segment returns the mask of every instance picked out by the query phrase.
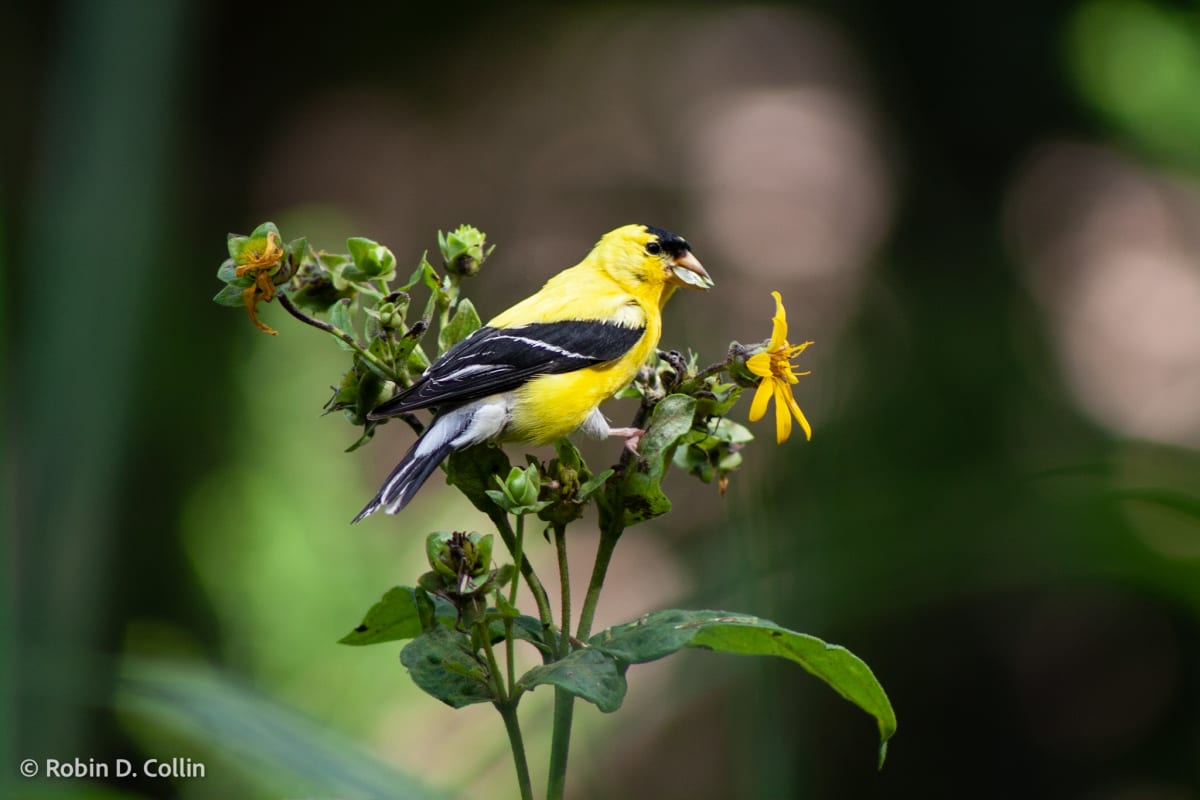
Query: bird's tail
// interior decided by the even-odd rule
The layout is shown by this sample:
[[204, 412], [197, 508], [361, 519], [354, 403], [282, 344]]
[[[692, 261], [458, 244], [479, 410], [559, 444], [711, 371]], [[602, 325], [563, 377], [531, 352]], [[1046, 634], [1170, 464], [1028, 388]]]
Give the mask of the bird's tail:
[[403, 509], [442, 461], [455, 449], [454, 442], [469, 424], [471, 418], [452, 413], [437, 417], [389, 475], [379, 492], [351, 522], [356, 523], [384, 506], [388, 514], [394, 514]]

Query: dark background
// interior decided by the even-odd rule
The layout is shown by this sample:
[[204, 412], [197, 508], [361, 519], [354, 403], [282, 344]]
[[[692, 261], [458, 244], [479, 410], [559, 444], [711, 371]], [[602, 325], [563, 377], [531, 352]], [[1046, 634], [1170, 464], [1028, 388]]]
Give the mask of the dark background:
[[[408, 439], [391, 429], [364, 451], [343, 455], [354, 434], [339, 418], [317, 416], [343, 363], [332, 343], [267, 308], [275, 340], [210, 301], [227, 231], [247, 232], [266, 218], [331, 250], [352, 234], [384, 241], [406, 265], [460, 221], [480, 225], [500, 247], [469, 291], [486, 317], [522, 297], [616, 225], [639, 220], [685, 234], [718, 286], [671, 302], [663, 345], [718, 356], [729, 341], [766, 337], [774, 288], [786, 299], [793, 340], [814, 339], [797, 392], [816, 433], [776, 449], [766, 423], [726, 497], [684, 478], [671, 483], [678, 511], [628, 535], [600, 610], [604, 625], [665, 605], [743, 610], [848, 646], [870, 664], [890, 694], [901, 723], [884, 770], [876, 773], [870, 720], [792, 666], [691, 653], [631, 673], [631, 700], [614, 716], [578, 711], [571, 797], [987, 797], [1186, 798], [1200, 796], [1200, 195], [1200, 18], [1191, 4], [1096, 0], [1075, 4], [655, 4], [494, 7], [314, 5], [282, 13], [259, 3], [77, 2], [8, 5], [0, 12], [3, 178], [0, 188], [5, 364], [5, 655], [0, 794], [16, 797], [422, 796], [400, 770], [453, 795], [508, 796], [512, 770], [491, 709], [451, 712], [412, 689], [389, 646], [359, 650], [333, 644], [386, 588], [417, 575], [424, 532], [482, 523], [434, 479], [404, 516], [347, 525]], [[19, 761], [172, 758], [204, 762], [204, 779], [22, 780]], [[526, 720], [539, 779], [549, 723], [545, 698], [533, 695]], [[573, 552], [584, 565], [592, 545], [587, 523]]]

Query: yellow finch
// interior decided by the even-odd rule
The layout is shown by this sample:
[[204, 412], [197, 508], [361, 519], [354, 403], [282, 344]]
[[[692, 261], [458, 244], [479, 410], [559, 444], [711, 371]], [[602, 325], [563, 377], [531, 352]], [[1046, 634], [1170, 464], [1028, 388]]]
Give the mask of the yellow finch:
[[537, 293], [506, 310], [443, 354], [414, 384], [372, 410], [368, 418], [377, 420], [420, 409], [436, 409], [436, 417], [384, 482], [378, 494], [355, 518], [356, 523], [383, 506], [392, 514], [400, 512], [448, 453], [488, 440], [545, 444], [579, 429], [597, 437], [622, 436], [634, 448], [642, 430], [611, 427], [597, 407], [630, 383], [657, 345], [661, 332], [661, 309], [678, 285], [706, 289], [714, 284], [682, 236], [646, 225], [627, 225], [605, 234], [583, 261], [551, 278]]

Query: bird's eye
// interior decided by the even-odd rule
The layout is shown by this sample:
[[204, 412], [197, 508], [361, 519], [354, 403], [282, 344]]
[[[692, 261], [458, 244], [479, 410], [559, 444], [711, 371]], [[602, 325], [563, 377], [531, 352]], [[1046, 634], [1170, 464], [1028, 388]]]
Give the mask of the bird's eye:
[[645, 250], [646, 253], [652, 255], [659, 255], [662, 251], [662, 246], [656, 241], [651, 241], [646, 245]]

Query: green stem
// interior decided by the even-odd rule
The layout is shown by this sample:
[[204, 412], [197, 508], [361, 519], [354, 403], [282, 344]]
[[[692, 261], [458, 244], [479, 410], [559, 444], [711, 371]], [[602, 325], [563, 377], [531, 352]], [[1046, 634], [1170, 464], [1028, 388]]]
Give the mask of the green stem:
[[324, 331], [336, 337], [352, 348], [354, 352], [381, 372], [398, 385], [402, 383], [400, 376], [386, 364], [373, 354], [361, 346], [354, 336], [331, 324], [309, 316], [294, 305], [284, 292], [279, 292], [277, 296], [282, 307], [291, 315], [306, 324]]
[[516, 536], [508, 521], [507, 516], [496, 507], [495, 513], [487, 512], [495, 525], [510, 554], [514, 554], [514, 563], [518, 564], [538, 607], [539, 620], [548, 632], [553, 625], [552, 610], [544, 587], [534, 571], [530, 562], [523, 557], [519, 559], [515, 558], [516, 544]]
[[[506, 653], [506, 661], [508, 676], [508, 683], [510, 691], [516, 686], [515, 671], [515, 650], [513, 634], [513, 620], [506, 618], [505, 623]], [[515, 548], [513, 554], [514, 561], [519, 564], [524, 564], [523, 548], [525, 521], [524, 514], [518, 514], [515, 536]], [[509, 605], [515, 608], [516, 604], [521, 572], [517, 570], [513, 575], [509, 598]]]
[[611, 531], [607, 530], [602, 531], [593, 570], [580, 615], [576, 638], [585, 642], [590, 634], [601, 592], [616, 544], [623, 530], [623, 526], [617, 523]]
[[553, 728], [547, 794], [547, 800], [560, 800], [564, 797], [570, 740], [573, 717], [574, 695], [562, 689], [556, 688], [553, 717]]
[[[517, 522], [515, 536], [515, 548], [512, 554], [515, 562], [519, 564], [524, 564], [523, 551], [524, 527], [524, 514], [517, 515]], [[510, 589], [509, 604], [515, 606], [516, 604], [520, 574], [518, 570], [513, 577]]]
[[506, 703], [510, 700], [504, 684], [503, 677], [498, 664], [491, 641], [491, 637], [485, 624], [479, 624], [477, 628], [489, 666], [489, 670], [498, 699], [497, 704]]
[[516, 686], [515, 669], [515, 652], [513, 632], [513, 620], [505, 618], [504, 622], [506, 647], [506, 663], [509, 692], [513, 692]]
[[533, 794], [529, 770], [515, 702], [509, 703], [496, 703], [497, 709], [503, 718], [513, 754], [515, 767], [522, 800], [532, 800]]
[[[605, 490], [613, 492], [610, 505], [616, 510], [607, 518], [601, 514], [601, 535], [591, 577], [581, 612], [576, 635], [577, 640], [585, 641], [590, 634], [601, 592], [615, 547], [624, 530], [624, 509], [625, 499], [623, 489], [626, 471], [631, 464], [633, 453], [625, 448], [615, 468], [615, 475], [610, 478]], [[645, 425], [653, 410], [653, 404], [643, 401], [633, 419], [631, 427], [640, 428]]]
[[[547, 797], [551, 800], [560, 800], [564, 796], [566, 775], [573, 719], [574, 695], [556, 687], [555, 693], [552, 737]], [[554, 534], [560, 577], [562, 602], [558, 657], [563, 659], [570, 651], [571, 598], [567, 547], [564, 525], [554, 525]]]
[[569, 565], [567, 555], [567, 542], [565, 536], [565, 526], [557, 524], [554, 527], [555, 545], [557, 554], [560, 577], [561, 605], [561, 614], [560, 621], [561, 631], [558, 654], [559, 658], [565, 657], [570, 651], [569, 639], [571, 614], [571, 595]]

